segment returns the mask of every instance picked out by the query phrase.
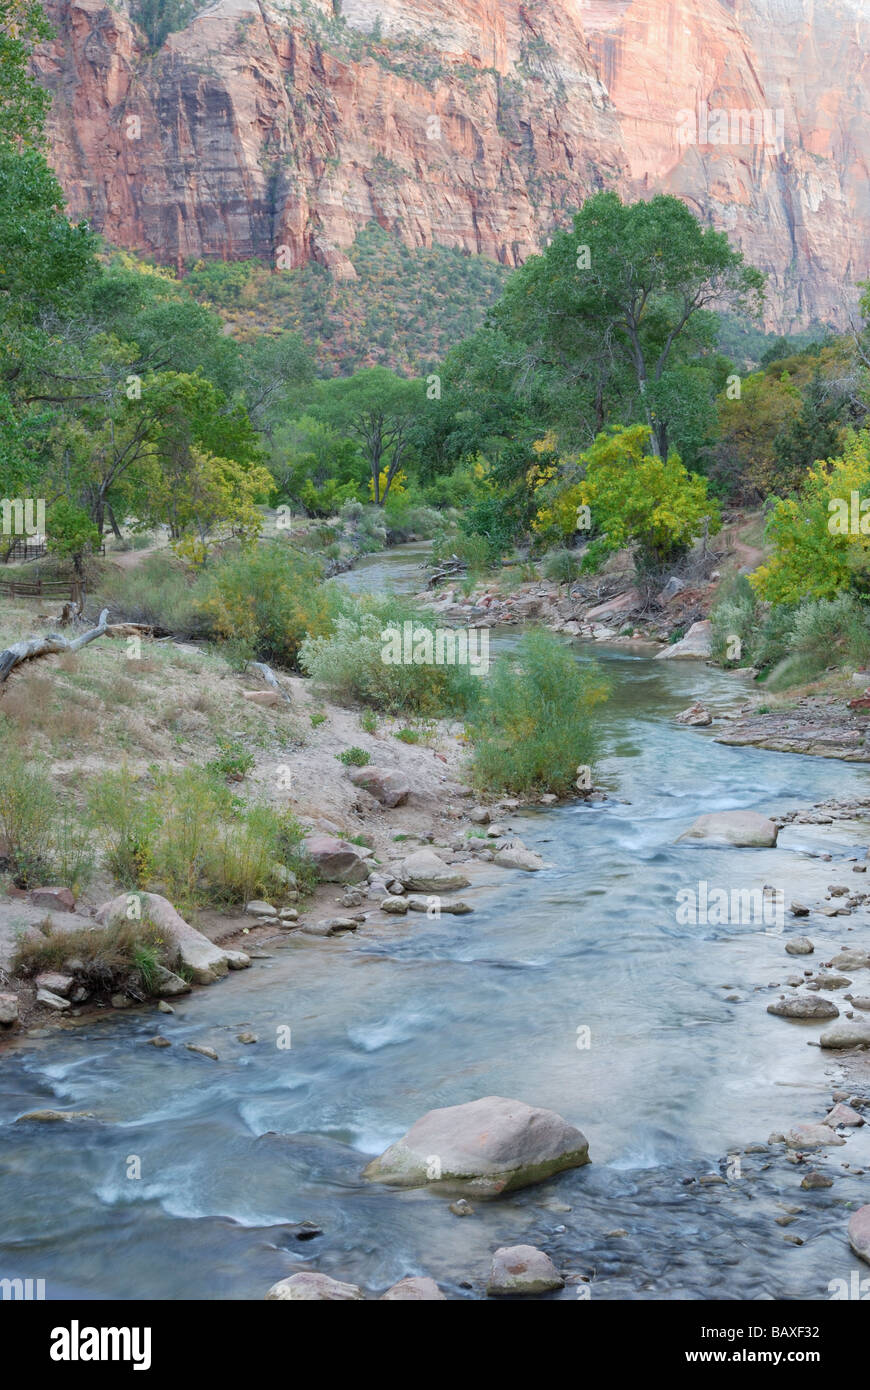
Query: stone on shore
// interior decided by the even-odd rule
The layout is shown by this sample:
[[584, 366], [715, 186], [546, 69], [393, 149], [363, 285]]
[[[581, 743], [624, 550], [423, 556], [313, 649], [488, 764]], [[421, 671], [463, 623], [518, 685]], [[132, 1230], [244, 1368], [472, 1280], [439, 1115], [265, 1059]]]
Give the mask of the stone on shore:
[[564, 1279], [546, 1253], [530, 1245], [497, 1248], [493, 1256], [491, 1269], [487, 1285], [487, 1295], [492, 1296], [544, 1293], [564, 1287]]
[[822, 1048], [831, 1049], [847, 1049], [861, 1047], [870, 1047], [870, 1021], [864, 1020], [851, 1022], [841, 1019], [822, 1034], [819, 1041]]
[[2, 992], [0, 995], [0, 1025], [11, 1025], [17, 1022], [19, 1017], [19, 1002], [17, 994], [9, 992]]
[[182, 995], [190, 992], [191, 986], [187, 981], [175, 973], [158, 964], [154, 970], [154, 982], [153, 993], [160, 999]]
[[339, 1281], [324, 1274], [311, 1271], [305, 1271], [293, 1275], [274, 1284], [266, 1293], [265, 1301], [342, 1301], [362, 1300], [364, 1295], [358, 1286]]
[[683, 638], [656, 654], [656, 659], [697, 659], [701, 660], [710, 659], [712, 652], [712, 627], [709, 620], [703, 620], [692, 624]]
[[409, 904], [407, 898], [393, 895], [385, 897], [381, 902], [380, 906], [382, 911], [389, 914], [400, 915], [404, 915], [408, 912]]
[[273, 918], [278, 915], [278, 911], [275, 906], [267, 902], [260, 900], [252, 900], [246, 904], [245, 910], [246, 914], [259, 918]]
[[[157, 894], [143, 891], [134, 895], [139, 899], [141, 920], [150, 922], [164, 932], [168, 940], [176, 946], [181, 963], [188, 969], [194, 982], [202, 985], [209, 984], [226, 975], [228, 970], [245, 968], [251, 963], [246, 953], [220, 948], [185, 921], [166, 898]], [[96, 921], [103, 926], [127, 920], [130, 895], [122, 894], [102, 906], [96, 915]]]
[[692, 841], [741, 847], [763, 848], [774, 847], [777, 841], [778, 827], [764, 815], [752, 810], [732, 810], [705, 814], [698, 818], [688, 830], [678, 837], [678, 842]]
[[428, 1277], [406, 1277], [387, 1290], [381, 1297], [381, 1301], [446, 1301], [445, 1296], [434, 1280]]
[[60, 996], [45, 988], [38, 988], [36, 995], [36, 1001], [53, 1010], [58, 1012], [62, 1012], [69, 1009], [71, 1005], [69, 1000]]
[[396, 876], [408, 890], [436, 894], [460, 889], [469, 886], [470, 880], [453, 867], [446, 864], [433, 850], [421, 849], [408, 856], [396, 866]]
[[315, 922], [304, 922], [301, 928], [302, 934], [324, 937], [331, 937], [345, 932], [356, 931], [359, 925], [355, 919], [344, 917], [336, 917]]
[[509, 846], [495, 852], [493, 861], [497, 866], [518, 869], [528, 872], [536, 872], [544, 867], [544, 861], [540, 856], [524, 847], [516, 846]]
[[870, 1264], [870, 1205], [864, 1205], [852, 1214], [848, 1227], [848, 1237], [852, 1250], [862, 1259]]
[[73, 975], [52, 971], [46, 971], [38, 974], [35, 978], [35, 984], [37, 988], [49, 991], [64, 998], [68, 998], [75, 985], [75, 979]]
[[312, 859], [321, 879], [326, 882], [353, 884], [361, 883], [368, 878], [369, 870], [359, 847], [342, 839], [323, 834], [312, 834], [302, 841], [302, 849]]
[[839, 1017], [839, 1010], [833, 1001], [818, 995], [805, 995], [795, 994], [775, 1001], [767, 1006], [767, 1012], [774, 1015], [792, 1019], [824, 1019]]
[[75, 911], [76, 901], [72, 890], [66, 887], [45, 886], [32, 889], [28, 894], [30, 902], [36, 906], [43, 907], [50, 910], [70, 913]]
[[367, 1165], [363, 1175], [372, 1180], [407, 1187], [430, 1185], [455, 1195], [493, 1197], [543, 1180], [560, 1171], [589, 1163], [588, 1144], [582, 1133], [554, 1112], [529, 1106], [520, 1101], [490, 1095], [469, 1103], [429, 1111], [400, 1139]]
[[404, 803], [410, 794], [410, 786], [404, 775], [396, 770], [369, 765], [354, 769], [350, 773], [350, 779], [353, 784], [365, 790], [382, 805], [388, 808], [394, 808]]

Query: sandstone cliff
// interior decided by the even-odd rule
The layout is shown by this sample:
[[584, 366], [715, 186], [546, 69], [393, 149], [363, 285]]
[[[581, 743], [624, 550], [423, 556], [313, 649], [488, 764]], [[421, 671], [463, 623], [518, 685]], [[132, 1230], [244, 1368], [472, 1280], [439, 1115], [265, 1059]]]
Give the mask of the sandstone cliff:
[[861, 0], [372, 0], [217, 0], [152, 53], [125, 0], [54, 0], [48, 7], [58, 35], [39, 55], [41, 77], [53, 90], [52, 155], [74, 214], [86, 216], [109, 240], [179, 265], [190, 257], [263, 258], [287, 267], [315, 257], [348, 278], [355, 273], [345, 253], [359, 228], [373, 219], [411, 245], [439, 243], [515, 264], [544, 243], [549, 229], [595, 189], [613, 185], [626, 197], [664, 190], [684, 196], [703, 218], [722, 228], [770, 278], [768, 326], [788, 331], [816, 320], [844, 326], [855, 281], [870, 275], [869, 23]]

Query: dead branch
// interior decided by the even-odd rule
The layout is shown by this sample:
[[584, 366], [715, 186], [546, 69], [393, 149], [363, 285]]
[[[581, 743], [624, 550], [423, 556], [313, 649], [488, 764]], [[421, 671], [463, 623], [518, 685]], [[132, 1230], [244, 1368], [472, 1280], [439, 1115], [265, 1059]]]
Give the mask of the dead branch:
[[50, 654], [65, 652], [75, 652], [106, 632], [109, 609], [103, 609], [96, 627], [71, 640], [58, 633], [49, 633], [41, 637], [37, 636], [19, 641], [0, 653], [0, 684], [5, 682], [11, 671], [21, 663]]

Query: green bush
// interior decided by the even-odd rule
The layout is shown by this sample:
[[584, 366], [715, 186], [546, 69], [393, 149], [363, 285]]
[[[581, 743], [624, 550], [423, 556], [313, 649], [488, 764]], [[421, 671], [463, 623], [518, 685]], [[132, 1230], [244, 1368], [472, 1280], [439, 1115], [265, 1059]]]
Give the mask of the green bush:
[[19, 887], [30, 887], [63, 875], [62, 883], [74, 888], [86, 879], [89, 866], [88, 842], [75, 827], [71, 814], [61, 812], [56, 790], [46, 763], [18, 746], [9, 732], [4, 732], [0, 739], [0, 840], [4, 841], [3, 864]]
[[145, 623], [183, 638], [202, 637], [207, 634], [207, 623], [200, 607], [199, 598], [201, 583], [173, 553], [166, 551], [150, 555], [136, 568], [127, 571], [108, 566], [99, 583], [96, 607], [108, 606], [113, 619]]
[[410, 621], [421, 640], [428, 633], [435, 651], [435, 624], [408, 606], [391, 599], [361, 600], [336, 621], [331, 635], [307, 640], [300, 651], [300, 664], [318, 684], [327, 688], [338, 700], [356, 700], [390, 712], [406, 711], [432, 716], [450, 711], [461, 712], [471, 707], [477, 698], [480, 681], [465, 665], [390, 661], [389, 644], [384, 634], [393, 631], [403, 632], [403, 624]]
[[552, 633], [532, 632], [523, 637], [513, 655], [500, 657], [488, 681], [476, 715], [468, 727], [475, 746], [471, 770], [474, 785], [482, 792], [524, 794], [547, 792], [563, 795], [572, 790], [578, 764], [590, 765], [597, 745], [591, 711], [608, 696], [608, 685], [598, 665], [590, 661], [580, 663]]
[[832, 599], [808, 599], [791, 611], [789, 651], [772, 669], [766, 681], [766, 688], [777, 691], [813, 681], [831, 666], [863, 667], [870, 658], [870, 610], [866, 604], [850, 594], [843, 593]]
[[545, 558], [543, 564], [543, 575], [549, 582], [564, 584], [576, 581], [580, 577], [581, 559], [575, 552], [565, 549], [561, 549], [549, 553]]
[[336, 758], [346, 766], [351, 766], [360, 767], [368, 765], [371, 761], [370, 754], [366, 751], [356, 746], [353, 746], [336, 755]]

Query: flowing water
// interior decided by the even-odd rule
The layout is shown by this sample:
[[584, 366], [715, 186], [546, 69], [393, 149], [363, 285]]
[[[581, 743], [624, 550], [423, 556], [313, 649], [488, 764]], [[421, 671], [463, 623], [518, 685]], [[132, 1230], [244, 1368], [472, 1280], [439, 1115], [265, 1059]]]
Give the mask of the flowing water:
[[[739, 694], [735, 679], [693, 663], [660, 662], [626, 648], [596, 649], [615, 687], [602, 716], [603, 755], [596, 776], [611, 792], [608, 802], [513, 814], [509, 823], [552, 867], [534, 875], [481, 866], [472, 916], [395, 919], [342, 939], [284, 938], [248, 970], [187, 998], [171, 1018], [150, 1011], [93, 1022], [6, 1054], [0, 1067], [0, 1275], [46, 1279], [48, 1297], [260, 1298], [271, 1283], [301, 1267], [315, 1267], [376, 1292], [409, 1273], [429, 1273], [451, 1297], [480, 1297], [493, 1248], [524, 1241], [542, 1245], [597, 1298], [828, 1298], [827, 1284], [854, 1266], [843, 1238], [847, 1203], [867, 1199], [861, 1178], [840, 1166], [870, 1158], [861, 1134], [831, 1153], [832, 1191], [801, 1193], [801, 1171], [770, 1152], [745, 1155], [726, 1172], [725, 1151], [765, 1140], [770, 1131], [825, 1114], [832, 1061], [804, 1044], [819, 1033], [766, 1015], [767, 985], [793, 972], [777, 925], [680, 925], [676, 893], [699, 882], [752, 889], [767, 884], [799, 897], [818, 873], [811, 827], [789, 830], [776, 851], [713, 850], [673, 843], [703, 811], [757, 806], [770, 811], [866, 790], [866, 770], [841, 763], [716, 745], [706, 733], [676, 725], [672, 716], [697, 696], [721, 709]], [[373, 1187], [359, 1179], [362, 1166], [428, 1109], [494, 1093], [553, 1108], [585, 1130], [593, 1163], [457, 1218], [440, 1195]], [[344, 582], [408, 592], [420, 587], [416, 550], [372, 557]], [[21, 1112], [46, 1106], [91, 1111], [97, 1119], [69, 1125], [14, 1125]], [[836, 919], [812, 927], [816, 940], [848, 942], [848, 927]], [[218, 1064], [183, 1049], [187, 1040], [216, 1046]], [[776, 1225], [783, 1201], [803, 1208], [793, 1227]], [[827, 873], [855, 850], [844, 828]], [[159, 1030], [174, 1046], [158, 1051], [145, 1042]], [[729, 1177], [725, 1185], [686, 1181], [717, 1172]], [[256, 1047], [236, 1042], [241, 1028], [258, 1033]], [[289, 1027], [292, 1046], [275, 1045]], [[571, 1283], [557, 1298], [578, 1297]]]

